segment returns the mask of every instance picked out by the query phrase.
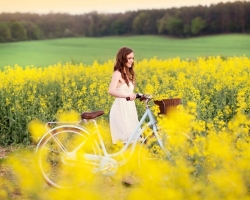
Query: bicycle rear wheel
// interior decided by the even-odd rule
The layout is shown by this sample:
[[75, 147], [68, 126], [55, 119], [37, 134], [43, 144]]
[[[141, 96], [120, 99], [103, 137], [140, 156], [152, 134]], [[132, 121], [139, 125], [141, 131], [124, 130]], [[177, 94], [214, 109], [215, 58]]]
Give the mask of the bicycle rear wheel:
[[77, 186], [79, 186], [85, 182], [90, 181], [92, 172], [94, 167], [93, 163], [87, 162], [85, 161], [83, 156], [85, 153], [97, 155], [100, 154], [100, 149], [95, 140], [96, 139], [91, 138], [91, 134], [84, 130], [76, 126], [62, 126], [51, 130], [43, 140], [39, 143], [37, 148], [38, 156], [38, 161], [40, 169], [45, 180], [49, 185], [59, 188], [71, 188]]

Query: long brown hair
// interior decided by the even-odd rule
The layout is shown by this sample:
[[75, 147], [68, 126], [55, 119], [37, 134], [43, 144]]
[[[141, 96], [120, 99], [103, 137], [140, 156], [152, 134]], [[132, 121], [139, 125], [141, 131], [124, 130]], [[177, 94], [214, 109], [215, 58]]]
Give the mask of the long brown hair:
[[[122, 80], [123, 78], [128, 86], [129, 86], [129, 81], [132, 81], [133, 84], [135, 84], [135, 74], [133, 69], [134, 65], [134, 62], [130, 68], [126, 67], [126, 63], [128, 62], [127, 58], [127, 54], [128, 55], [133, 52], [133, 50], [127, 47], [123, 47], [119, 49], [116, 56], [116, 59], [114, 67], [114, 71], [118, 70], [121, 74]], [[125, 70], [127, 72], [124, 72], [124, 68]]]

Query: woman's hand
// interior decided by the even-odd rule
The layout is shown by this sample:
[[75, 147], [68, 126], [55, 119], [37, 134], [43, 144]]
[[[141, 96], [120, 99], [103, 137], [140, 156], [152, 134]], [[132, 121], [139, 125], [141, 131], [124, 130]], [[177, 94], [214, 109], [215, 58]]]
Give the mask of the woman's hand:
[[127, 97], [125, 98], [129, 101], [132, 101], [136, 99], [136, 94], [133, 93], [131, 94]]

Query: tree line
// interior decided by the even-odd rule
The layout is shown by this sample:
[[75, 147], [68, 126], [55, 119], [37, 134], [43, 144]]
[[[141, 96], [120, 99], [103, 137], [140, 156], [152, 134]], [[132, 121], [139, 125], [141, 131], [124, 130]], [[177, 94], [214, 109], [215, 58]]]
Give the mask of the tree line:
[[0, 13], [0, 42], [8, 42], [46, 39], [70, 37], [95, 37], [121, 35], [164, 35], [183, 38], [204, 35], [231, 33], [250, 33], [250, 1], [237, 1], [232, 2], [213, 4], [209, 6], [197, 6], [176, 8], [164, 9], [155, 9], [132, 11], [121, 13], [105, 14], [94, 12], [84, 14], [72, 15], [65, 13], [50, 13], [46, 14], [22, 13]]

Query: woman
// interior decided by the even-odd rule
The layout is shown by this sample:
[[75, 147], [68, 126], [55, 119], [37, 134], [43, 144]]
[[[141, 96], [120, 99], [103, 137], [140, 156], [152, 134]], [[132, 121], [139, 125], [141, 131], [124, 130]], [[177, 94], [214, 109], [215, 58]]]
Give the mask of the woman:
[[116, 61], [114, 66], [114, 70], [108, 93], [116, 98], [111, 108], [110, 115], [110, 125], [112, 141], [115, 145], [119, 140], [119, 142], [126, 143], [138, 124], [138, 116], [134, 100], [136, 99], [136, 94], [133, 92], [135, 83], [135, 74], [133, 69], [134, 65], [134, 54], [133, 50], [127, 47], [121, 47], [117, 53], [116, 57]]

